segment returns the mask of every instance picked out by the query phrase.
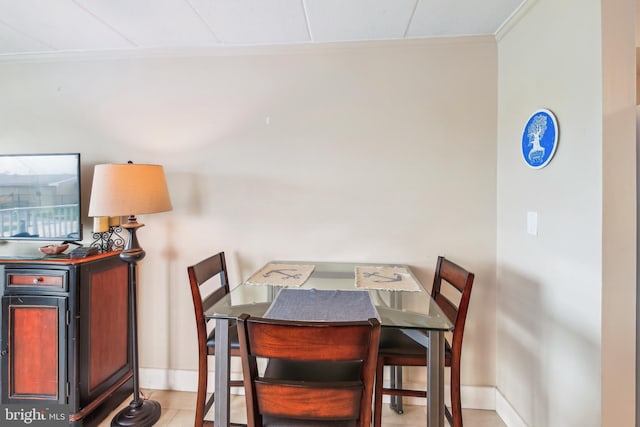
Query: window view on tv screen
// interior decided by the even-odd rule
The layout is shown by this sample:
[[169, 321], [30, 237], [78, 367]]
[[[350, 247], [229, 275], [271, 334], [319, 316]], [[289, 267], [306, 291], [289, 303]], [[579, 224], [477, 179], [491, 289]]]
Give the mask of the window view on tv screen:
[[80, 207], [80, 156], [77, 152], [70, 154], [46, 154], [0, 155], [0, 240], [64, 240], [79, 241], [82, 237]]

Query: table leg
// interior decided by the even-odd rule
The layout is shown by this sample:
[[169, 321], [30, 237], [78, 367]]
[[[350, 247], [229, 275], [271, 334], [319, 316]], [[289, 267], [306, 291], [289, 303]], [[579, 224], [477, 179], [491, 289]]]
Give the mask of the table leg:
[[442, 331], [428, 330], [429, 344], [427, 348], [427, 391], [427, 427], [444, 427], [444, 334]]
[[215, 395], [214, 404], [214, 418], [216, 427], [230, 426], [230, 374], [229, 329], [229, 319], [216, 318], [216, 346], [214, 391]]
[[[393, 389], [402, 389], [403, 385], [402, 372], [402, 366], [390, 366], [390, 387]], [[403, 414], [403, 403], [402, 396], [396, 395], [391, 395], [390, 398], [391, 399], [390, 408], [394, 411], [399, 414]]]
[[[390, 366], [390, 387], [393, 389], [402, 389], [403, 385], [402, 372], [402, 366]], [[398, 414], [403, 414], [403, 397], [396, 395], [390, 395], [390, 408]], [[402, 309], [402, 300], [398, 292], [390, 292], [390, 306], [397, 309]]]

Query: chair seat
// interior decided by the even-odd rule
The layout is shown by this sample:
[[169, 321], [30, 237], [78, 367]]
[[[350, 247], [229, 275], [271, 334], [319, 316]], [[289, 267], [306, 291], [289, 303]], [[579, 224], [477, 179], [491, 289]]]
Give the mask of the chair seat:
[[[231, 350], [239, 350], [240, 346], [239, 341], [237, 328], [237, 324], [234, 320], [229, 323], [229, 341]], [[209, 354], [213, 355], [215, 352], [216, 341], [215, 332], [214, 328], [207, 338], [206, 344], [209, 349]]]
[[[423, 367], [426, 363], [426, 348], [422, 345], [406, 335], [401, 329], [395, 328], [382, 328], [380, 337], [379, 352], [379, 357], [389, 358], [390, 357], [399, 357], [416, 359], [416, 364]], [[451, 359], [451, 346], [445, 339], [445, 365], [450, 367]]]

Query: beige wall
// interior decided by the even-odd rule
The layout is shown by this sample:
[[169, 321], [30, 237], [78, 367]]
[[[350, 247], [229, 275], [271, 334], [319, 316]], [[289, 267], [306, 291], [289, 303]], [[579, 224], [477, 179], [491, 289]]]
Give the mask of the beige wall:
[[[527, 426], [610, 426], [633, 425], [635, 413], [635, 211], [634, 56], [633, 1], [616, 2], [539, 0], [531, 3], [499, 38], [498, 197], [497, 268], [497, 386]], [[560, 139], [555, 159], [543, 170], [530, 170], [522, 160], [520, 150], [521, 130], [529, 115], [538, 108], [550, 108], [559, 119]], [[526, 212], [538, 211], [540, 233], [536, 237], [526, 234]]]
[[[636, 366], [636, 254], [637, 244], [636, 219], [636, 120], [635, 97], [635, 16], [632, 12], [635, 8], [635, 0], [626, 0], [617, 2], [603, 2], [602, 11], [603, 103], [603, 231], [602, 342], [602, 426], [616, 426], [635, 421], [635, 409], [636, 375], [632, 375]], [[620, 395], [629, 396], [629, 399], [620, 399]]]
[[[464, 385], [494, 385], [495, 373], [495, 296], [497, 52], [494, 38], [464, 38], [451, 40], [196, 52], [191, 55], [158, 54], [154, 57], [52, 58], [48, 60], [3, 61], [0, 66], [0, 142], [3, 152], [81, 151], [83, 158], [85, 213], [94, 163], [128, 161], [164, 164], [175, 209], [171, 212], [141, 218], [148, 225], [138, 233], [147, 256], [140, 266], [141, 368], [194, 370], [196, 345], [185, 267], [216, 251], [226, 250], [234, 285], [270, 259], [382, 261], [410, 263], [429, 288], [437, 255], [447, 255], [477, 273], [463, 358]], [[0, 246], [2, 253], [35, 251], [22, 243]]]

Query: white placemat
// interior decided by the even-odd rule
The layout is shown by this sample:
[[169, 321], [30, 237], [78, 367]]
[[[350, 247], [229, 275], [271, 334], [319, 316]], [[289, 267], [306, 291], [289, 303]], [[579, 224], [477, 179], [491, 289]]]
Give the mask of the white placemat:
[[309, 278], [315, 267], [314, 265], [277, 264], [273, 263], [269, 263], [256, 273], [249, 278], [246, 283], [253, 285], [267, 285], [291, 287], [300, 287]]
[[356, 288], [363, 289], [375, 289], [391, 291], [419, 291], [422, 289], [410, 273], [407, 268], [403, 267], [384, 266], [380, 267], [362, 266], [357, 266], [355, 269]]

